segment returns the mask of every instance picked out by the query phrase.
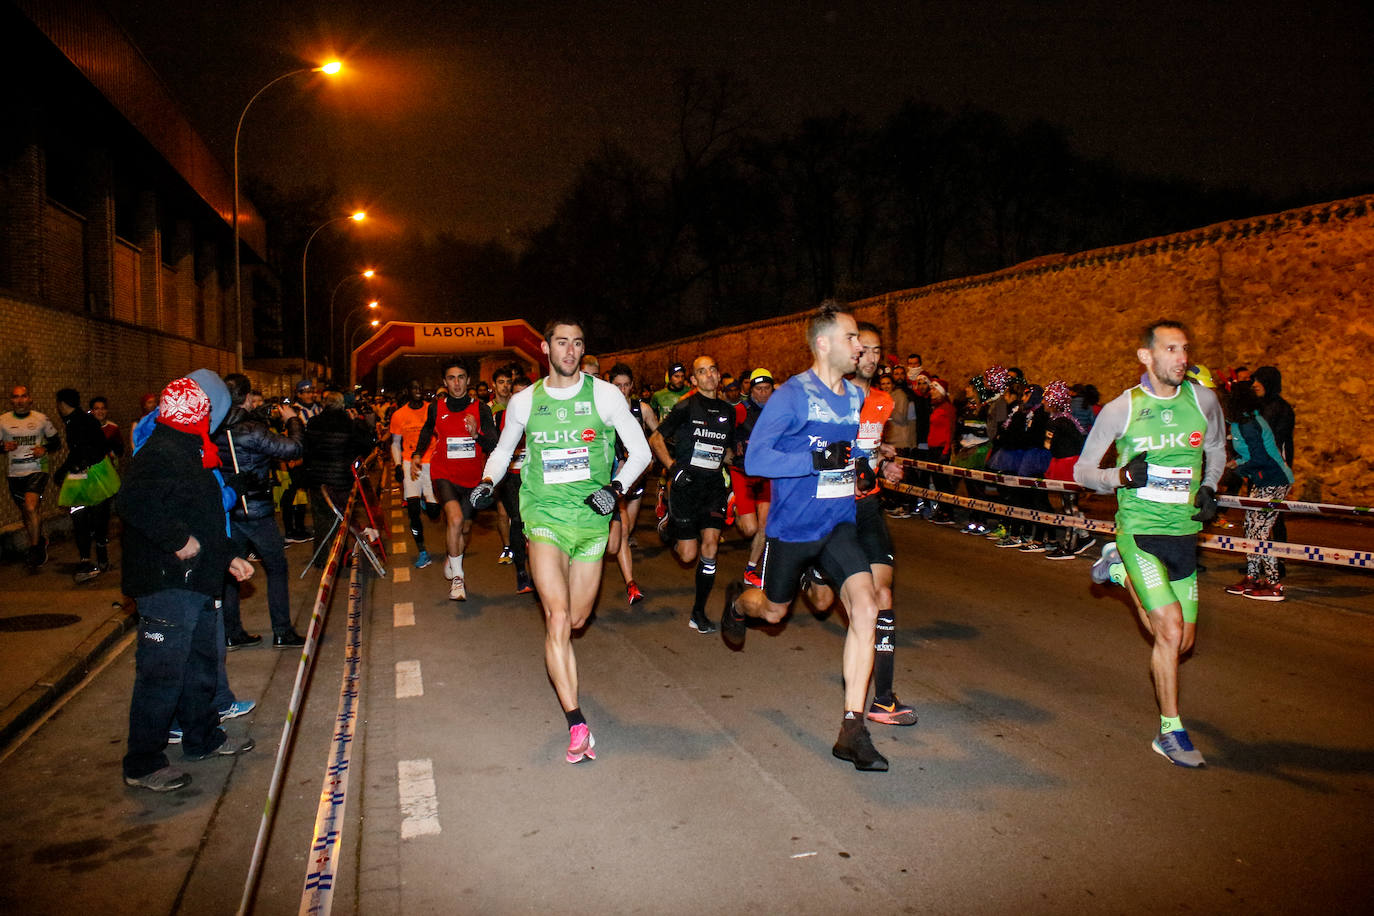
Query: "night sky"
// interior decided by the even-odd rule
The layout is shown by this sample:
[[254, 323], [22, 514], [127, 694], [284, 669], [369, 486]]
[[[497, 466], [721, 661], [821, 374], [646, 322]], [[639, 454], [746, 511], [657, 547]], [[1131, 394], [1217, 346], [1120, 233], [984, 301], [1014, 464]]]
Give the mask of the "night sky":
[[300, 77], [276, 85], [252, 107], [241, 140], [241, 167], [286, 188], [327, 180], [389, 225], [520, 244], [523, 233], [547, 220], [581, 163], [609, 138], [659, 166], [672, 157], [675, 70], [732, 71], [750, 91], [747, 107], [759, 132], [788, 131], [803, 117], [847, 108], [876, 125], [908, 96], [953, 109], [969, 103], [1021, 122], [1038, 117], [1065, 126], [1079, 152], [1111, 158], [1134, 172], [1247, 188], [1280, 197], [1333, 195], [1374, 185], [1374, 53], [1374, 13], [1367, 2], [1008, 2], [1001, 0], [884, 3], [744, 2], [345, 2], [250, 0], [220, 3], [107, 0], [111, 8], [227, 166], [238, 112], [255, 91], [282, 72], [340, 56], [348, 66], [347, 78]]

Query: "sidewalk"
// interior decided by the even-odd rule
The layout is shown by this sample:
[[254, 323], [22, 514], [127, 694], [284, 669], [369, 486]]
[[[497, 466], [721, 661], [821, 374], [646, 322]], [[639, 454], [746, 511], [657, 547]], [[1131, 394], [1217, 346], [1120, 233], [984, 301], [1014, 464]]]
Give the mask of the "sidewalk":
[[[126, 599], [121, 590], [121, 550], [117, 536], [109, 542], [113, 568], [87, 584], [76, 584], [72, 577], [76, 567], [76, 550], [71, 540], [61, 540], [51, 546], [48, 563], [35, 574], [28, 574], [21, 562], [0, 563], [0, 754], [4, 754], [24, 732], [55, 706], [103, 660], [107, 652], [137, 625], [134, 603]], [[244, 616], [250, 632], [264, 632], [266, 583], [259, 563], [244, 597]], [[312, 544], [288, 545], [287, 555], [291, 570], [293, 608], [308, 599], [298, 595], [297, 578], [301, 566], [310, 559]]]

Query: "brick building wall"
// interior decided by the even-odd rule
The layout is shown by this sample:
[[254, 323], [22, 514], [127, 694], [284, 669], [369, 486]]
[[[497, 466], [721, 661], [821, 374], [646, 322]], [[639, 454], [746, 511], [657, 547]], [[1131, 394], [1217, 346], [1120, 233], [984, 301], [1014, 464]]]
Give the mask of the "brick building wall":
[[[1022, 367], [1034, 382], [1056, 379], [1096, 384], [1105, 402], [1136, 381], [1141, 370], [1133, 356], [1138, 330], [1156, 318], [1176, 318], [1191, 326], [1194, 359], [1217, 372], [1230, 366], [1275, 364], [1284, 374], [1284, 395], [1297, 411], [1294, 494], [1300, 498], [1367, 506], [1374, 502], [1374, 428], [1366, 404], [1374, 393], [1369, 367], [1374, 339], [1374, 195], [1213, 226], [1118, 247], [1043, 258], [998, 272], [895, 293], [853, 303], [859, 317], [883, 328], [887, 349], [894, 354], [921, 353], [928, 368], [955, 385], [994, 362]], [[805, 315], [792, 315], [600, 357], [603, 369], [622, 359], [658, 388], [667, 364], [710, 353], [724, 370], [738, 375], [762, 365], [782, 377], [804, 369], [811, 363], [803, 341]]]

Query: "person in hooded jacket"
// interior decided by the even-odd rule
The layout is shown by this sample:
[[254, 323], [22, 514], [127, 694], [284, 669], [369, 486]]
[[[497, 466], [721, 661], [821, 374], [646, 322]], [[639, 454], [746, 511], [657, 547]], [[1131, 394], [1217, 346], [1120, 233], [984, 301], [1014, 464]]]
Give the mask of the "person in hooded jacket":
[[[1295, 411], [1291, 405], [1282, 395], [1282, 374], [1276, 366], [1266, 365], [1258, 368], [1251, 373], [1252, 389], [1259, 400], [1259, 414], [1270, 428], [1279, 455], [1291, 470], [1294, 466], [1294, 441]], [[1286, 515], [1280, 512], [1273, 526], [1272, 536], [1275, 541], [1287, 542]], [[1278, 573], [1281, 578], [1285, 570], [1285, 562], [1278, 558]]]
[[[230, 534], [235, 554], [246, 555], [251, 546], [260, 557], [266, 574], [268, 606], [273, 632], [273, 647], [288, 648], [303, 646], [305, 641], [294, 629], [291, 617], [288, 570], [284, 540], [275, 518], [276, 506], [273, 499], [273, 469], [275, 461], [300, 459], [305, 450], [304, 425], [295, 410], [288, 404], [281, 405], [281, 416], [286, 428], [284, 436], [271, 430], [266, 410], [246, 410], [244, 405], [252, 384], [244, 374], [232, 373], [223, 377], [232, 403], [225, 421], [212, 438], [226, 464], [234, 473], [238, 498], [230, 512]], [[226, 578], [222, 609], [227, 650], [260, 644], [262, 636], [246, 632], [241, 619], [238, 581]]]
[[128, 745], [122, 766], [125, 785], [161, 792], [179, 790], [192, 782], [188, 774], [170, 765], [165, 751], [174, 717], [184, 731], [183, 752], [190, 761], [242, 754], [254, 748], [252, 739], [229, 739], [219, 727], [220, 718], [213, 701], [217, 683], [219, 614], [216, 604], [223, 590], [226, 571], [240, 581], [252, 577], [253, 565], [232, 552], [222, 488], [215, 470], [220, 467], [220, 453], [209, 437], [229, 410], [228, 392], [218, 375], [205, 368], [170, 383], [163, 391], [153, 429], [134, 456], [115, 503], [123, 524], [123, 591], [138, 600], [139, 617], [134, 684], [130, 704]]
[[[1282, 448], [1264, 416], [1260, 391], [1265, 390], [1257, 380], [1252, 387], [1236, 389], [1228, 403], [1231, 442], [1238, 458], [1229, 465], [1237, 475], [1249, 483], [1249, 497], [1280, 502], [1286, 497], [1293, 480], [1293, 473], [1282, 453]], [[1284, 600], [1279, 559], [1271, 555], [1251, 554], [1247, 556], [1246, 576], [1239, 582], [1226, 588], [1226, 592], [1253, 599], [1276, 602]], [[1282, 514], [1276, 510], [1248, 509], [1245, 514], [1245, 535], [1246, 539], [1264, 541], [1276, 537], [1274, 533]], [[1264, 367], [1254, 373], [1257, 379], [1264, 371]]]

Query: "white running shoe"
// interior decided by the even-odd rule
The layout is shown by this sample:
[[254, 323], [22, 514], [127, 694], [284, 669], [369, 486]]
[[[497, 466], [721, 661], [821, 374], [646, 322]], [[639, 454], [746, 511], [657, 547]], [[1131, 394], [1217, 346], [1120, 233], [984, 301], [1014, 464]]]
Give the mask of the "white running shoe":
[[467, 597], [465, 587], [464, 578], [460, 577], [454, 577], [451, 581], [449, 596], [450, 600], [465, 601]]

